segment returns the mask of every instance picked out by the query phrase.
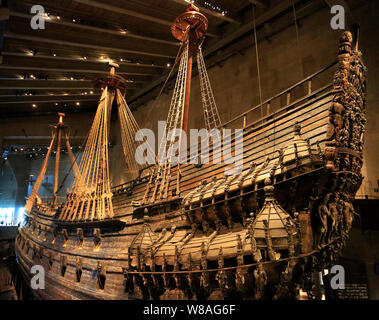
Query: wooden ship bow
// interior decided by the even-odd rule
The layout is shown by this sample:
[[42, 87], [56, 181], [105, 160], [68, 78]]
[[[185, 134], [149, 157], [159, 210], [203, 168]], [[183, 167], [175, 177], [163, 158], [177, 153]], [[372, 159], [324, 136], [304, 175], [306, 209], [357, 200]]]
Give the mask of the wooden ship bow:
[[[135, 163], [134, 156], [137, 146], [133, 140], [139, 127], [127, 105], [123, 94], [125, 80], [115, 74], [115, 66], [111, 66], [111, 72], [98, 81], [102, 95], [75, 177], [75, 181], [63, 204], [45, 215], [34, 204], [35, 192], [28, 205], [29, 218], [17, 236], [16, 247], [20, 264], [27, 276], [32, 265], [38, 263], [46, 267], [47, 288], [35, 293], [42, 298], [83, 299], [298, 299], [299, 287], [313, 297], [312, 274], [333, 265], [344, 246], [355, 214], [352, 202], [363, 178], [361, 172], [365, 114], [366, 71], [356, 39], [348, 32], [344, 32], [340, 40], [337, 61], [227, 122], [221, 123], [201, 49], [209, 21], [191, 4], [186, 11], [176, 19], [171, 29], [173, 36], [181, 42], [178, 58], [178, 73], [166, 123], [166, 140], [160, 142], [154, 164], [150, 166]], [[241, 127], [243, 131], [243, 163], [241, 171], [226, 176], [227, 163], [181, 163], [180, 158], [191, 159], [194, 155], [187, 151], [181, 134], [170, 134], [176, 129], [187, 130], [193, 56], [197, 62], [205, 126], [208, 130]], [[108, 140], [111, 109], [115, 96], [120, 120], [122, 143], [127, 169], [136, 177], [122, 185], [112, 187], [109, 180]], [[313, 79], [330, 71], [334, 73], [326, 84], [312, 89]], [[306, 89], [303, 97], [291, 100], [291, 91], [300, 87]], [[276, 99], [286, 103], [275, 109], [269, 109]], [[210, 143], [210, 154], [222, 152]], [[251, 117], [260, 109], [263, 118]], [[174, 153], [173, 145], [180, 145]], [[233, 147], [238, 142], [232, 138]]]

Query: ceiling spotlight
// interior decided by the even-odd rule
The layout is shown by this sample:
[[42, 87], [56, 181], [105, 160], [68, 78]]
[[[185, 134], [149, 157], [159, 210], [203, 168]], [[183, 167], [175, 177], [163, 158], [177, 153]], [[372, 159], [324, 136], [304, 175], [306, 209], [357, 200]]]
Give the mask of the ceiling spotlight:
[[172, 66], [171, 65], [170, 63], [166, 63], [168, 64], [166, 65], [168, 68]]
[[78, 102], [76, 102], [76, 105], [79, 106], [81, 104]]
[[74, 78], [72, 77], [70, 77], [70, 80], [74, 80]]
[[32, 107], [35, 108], [38, 106], [35, 104], [33, 104]]
[[75, 23], [77, 21], [75, 19], [71, 19], [73, 20], [71, 21]]
[[93, 94], [95, 92], [91, 91], [90, 90], [90, 94]]
[[53, 55], [55, 58], [57, 56], [56, 52], [54, 52]]
[[58, 106], [58, 103], [55, 103], [55, 106]]
[[60, 16], [57, 16], [57, 19], [60, 20], [61, 19]]
[[83, 56], [83, 59], [86, 60], [87, 60], [87, 56]]
[[120, 58], [120, 61], [123, 62], [124, 61], [123, 58]]

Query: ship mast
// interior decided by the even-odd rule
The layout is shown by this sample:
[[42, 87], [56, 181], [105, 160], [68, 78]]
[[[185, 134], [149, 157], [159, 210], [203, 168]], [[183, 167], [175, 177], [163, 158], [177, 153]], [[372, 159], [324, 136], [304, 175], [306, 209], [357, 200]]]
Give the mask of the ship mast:
[[62, 113], [58, 113], [59, 119], [58, 123], [55, 126], [57, 133], [57, 144], [56, 155], [55, 166], [54, 183], [53, 202], [54, 206], [57, 202], [58, 183], [59, 175], [60, 158], [61, 148], [62, 131], [63, 127], [63, 117], [66, 115]]
[[59, 220], [70, 221], [89, 221], [113, 218], [114, 214], [112, 200], [113, 194], [111, 190], [109, 159], [109, 136], [111, 112], [113, 103], [116, 98], [118, 112], [120, 124], [120, 130], [125, 161], [129, 172], [134, 174], [145, 166], [138, 163], [135, 158], [135, 154], [137, 146], [135, 142], [135, 136], [139, 127], [131, 111], [126, 102], [124, 95], [128, 81], [122, 77], [116, 74], [115, 69], [120, 66], [114, 63], [109, 63], [109, 72], [96, 80], [95, 86], [101, 89], [102, 93], [94, 119], [85, 145], [84, 150], [78, 170], [78, 175], [75, 179], [73, 186], [59, 215]]
[[182, 129], [187, 134], [188, 126], [188, 119], [190, 99], [191, 81], [192, 74], [193, 56], [197, 54], [201, 40], [203, 39], [208, 28], [208, 20], [199, 10], [195, 5], [191, 4], [187, 8], [185, 12], [177, 17], [171, 27], [172, 35], [178, 40], [184, 43], [188, 52], [186, 76], [185, 92], [183, 116]]
[[56, 141], [56, 154], [54, 176], [53, 206], [57, 206], [58, 202], [58, 193], [59, 189], [58, 185], [59, 177], [60, 155], [62, 148], [62, 135], [66, 136], [65, 137], [67, 150], [73, 170], [74, 177], [76, 178], [78, 174], [78, 169], [69, 141], [69, 136], [67, 130], [68, 127], [64, 124], [63, 119], [65, 115], [64, 113], [58, 113], [59, 119], [57, 124], [51, 125], [52, 129], [52, 139], [49, 145], [48, 151], [46, 155], [40, 172], [36, 180], [31, 193], [25, 206], [26, 213], [30, 213], [36, 200], [38, 197], [38, 193], [43, 180], [45, 176], [50, 156], [53, 150], [54, 144]]
[[[204, 61], [201, 46], [204, 40], [206, 32], [208, 28], [208, 19], [201, 13], [197, 7], [192, 4], [187, 7], [185, 12], [177, 17], [171, 27], [171, 32], [174, 37], [182, 43], [180, 61], [176, 81], [166, 122], [165, 134], [161, 139], [158, 152], [158, 161], [151, 176], [142, 201], [142, 206], [166, 199], [170, 196], [175, 197], [180, 197], [181, 160], [187, 158], [187, 144], [183, 135], [186, 136], [188, 132], [188, 124], [193, 58], [197, 56], [198, 75], [200, 82], [201, 96], [206, 130], [210, 130], [221, 127], [221, 122]], [[176, 186], [170, 186], [175, 179]], [[176, 179], [172, 178], [176, 174]]]

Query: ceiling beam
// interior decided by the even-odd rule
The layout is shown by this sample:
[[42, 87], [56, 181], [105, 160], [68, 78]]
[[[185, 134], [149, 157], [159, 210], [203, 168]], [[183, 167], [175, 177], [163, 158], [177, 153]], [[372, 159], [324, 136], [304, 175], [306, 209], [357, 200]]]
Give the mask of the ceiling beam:
[[[92, 84], [93, 82], [92, 80], [74, 79], [73, 80], [69, 79], [58, 79], [54, 78], [42, 79], [19, 78], [5, 77], [0, 77], [0, 81], [20, 81], [18, 82], [25, 81], [37, 81], [48, 82], [53, 81], [59, 83], [59, 82], [72, 83], [78, 82], [83, 83], [87, 83]], [[143, 83], [146, 81], [138, 80], [126, 80], [126, 82], [131, 83]]]
[[[2, 54], [4, 56], [13, 56], [29, 58], [34, 59], [32, 58], [37, 58], [49, 59], [57, 61], [61, 60], [62, 61], [70, 61], [86, 63], [95, 63], [107, 65], [108, 61], [104, 60], [100, 60], [90, 59], [90, 56], [86, 59], [80, 58], [73, 58], [63, 57], [58, 55], [54, 57], [55, 56], [51, 56], [43, 55], [38, 54], [34, 56], [30, 54], [25, 53], [15, 52], [4, 51]], [[157, 68], [166, 68], [166, 66], [154, 64], [148, 64], [142, 63], [122, 62], [117, 60], [117, 64], [120, 66], [134, 66], [138, 67]]]
[[[118, 14], [122, 14], [127, 15], [144, 20], [171, 27], [173, 21], [164, 20], [159, 18], [144, 14], [131, 10], [107, 4], [102, 2], [91, 0], [72, 0], [72, 2], [83, 4], [100, 9], [101, 9], [113, 12]], [[207, 35], [208, 35], [212, 37], [217, 37], [219, 36], [208, 32]]]
[[42, 37], [23, 35], [18, 34], [11, 32], [5, 32], [4, 37], [11, 39], [23, 40], [44, 43], [54, 44], [66, 46], [70, 46], [98, 50], [103, 50], [106, 52], [112, 51], [113, 52], [117, 52], [129, 54], [142, 55], [155, 57], [162, 58], [174, 59], [175, 57], [173, 56], [143, 51], [138, 51], [118, 48], [110, 47], [105, 47], [97, 45], [86, 44], [82, 43], [68, 41], [58, 40]]
[[39, 90], [52, 90], [50, 91], [59, 90], [93, 90], [93, 87], [48, 87], [50, 86], [45, 87], [41, 87], [37, 86], [38, 87], [28, 86], [24, 86], [26, 87], [20, 86], [14, 86], [16, 85], [10, 86], [1, 86], [0, 84], [0, 90], [11, 90], [15, 89], [20, 90], [34, 90], [32, 91]]
[[[127, 37], [141, 40], [146, 41], [150, 41], [169, 45], [178, 46], [181, 44], [176, 41], [170, 41], [151, 37], [134, 34], [128, 31], [121, 33], [122, 30], [114, 30], [97, 27], [90, 26], [74, 22], [65, 21], [61, 18], [62, 19], [45, 19], [45, 22], [55, 24], [67, 26], [69, 27], [82, 29], [92, 31], [110, 34], [122, 37]], [[22, 12], [11, 11], [9, 15], [16, 17], [28, 19], [30, 21], [32, 15], [21, 13]]]
[[0, 104], [28, 104], [49, 103], [60, 102], [58, 103], [77, 102], [89, 102], [98, 101], [97, 97], [92, 99], [85, 99], [79, 100], [81, 99], [77, 99], [71, 100], [73, 99], [67, 100], [50, 100], [52, 101], [40, 100], [22, 101], [0, 101]]
[[[0, 89], [8, 88], [11, 89], [17, 89], [22, 87], [31, 88], [39, 88], [48, 87], [51, 83], [52, 87], [67, 89], [93, 88], [91, 81], [83, 81], [79, 82], [67, 80], [63, 81], [50, 80], [28, 79], [21, 79], [1, 80], [0, 78]], [[82, 85], [79, 88], [78, 85]]]
[[[203, 6], [196, 4], [196, 5], [200, 10], [201, 12], [220, 19], [221, 20], [229, 22], [240, 26], [241, 22], [222, 14], [222, 13], [214, 11]], [[188, 7], [189, 3], [183, 0], [171, 0], [171, 1]]]
[[[56, 99], [59, 97], [89, 97], [100, 96], [100, 93], [84, 94], [72, 93], [69, 93], [65, 94], [52, 94], [54, 95], [48, 94], [35, 94], [31, 96], [29, 95], [11, 94], [4, 95], [0, 95], [0, 99], [11, 97], [18, 98], [29, 99], [27, 98], [44, 97], [54, 98]], [[26, 101], [28, 100], [23, 100]]]
[[[75, 73], [86, 74], [86, 73], [91, 74], [105, 74], [104, 70], [100, 70], [72, 69], [50, 68], [45, 68], [34, 66], [18, 66], [4, 65], [0, 65], [0, 69], [11, 70], [31, 70], [49, 72]], [[145, 73], [141, 73], [121, 72], [117, 72], [118, 75], [140, 76], [153, 76], [157, 74]]]
[[[225, 36], [207, 49], [204, 53], [205, 57], [206, 56], [220, 49], [225, 46], [249, 32], [253, 33], [254, 25], [254, 21], [252, 20], [247, 23], [243, 25], [239, 28], [229, 34]], [[260, 15], [256, 17], [255, 22], [257, 28], [272, 19], [276, 16], [285, 11], [291, 8], [298, 3], [305, 0], [293, 0], [291, 1], [282, 1], [274, 7], [264, 12]]]

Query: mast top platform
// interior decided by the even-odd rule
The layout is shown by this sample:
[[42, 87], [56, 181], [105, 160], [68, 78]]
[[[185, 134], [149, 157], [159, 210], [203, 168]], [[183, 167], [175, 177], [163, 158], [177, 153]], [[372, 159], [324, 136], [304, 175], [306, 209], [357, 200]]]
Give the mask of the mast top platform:
[[63, 120], [65, 116], [65, 113], [63, 113], [59, 112], [58, 115], [59, 119], [58, 122], [59, 123], [53, 124], [48, 125], [53, 128], [67, 128], [69, 127], [65, 125]]
[[120, 67], [119, 66], [119, 65], [113, 62], [108, 62], [109, 73], [105, 74], [100, 77], [96, 78], [94, 82], [94, 87], [98, 89], [102, 89], [106, 87], [107, 86], [111, 89], [119, 89], [122, 91], [126, 91], [126, 87], [128, 82], [125, 78], [116, 74], [115, 73], [115, 69]]
[[187, 7], [186, 12], [185, 12], [177, 17], [171, 27], [171, 31], [173, 36], [178, 40], [182, 42], [187, 40], [188, 36], [188, 29], [194, 31], [195, 38], [198, 40], [204, 37], [206, 32], [208, 28], [208, 19], [203, 14], [199, 12], [199, 8], [192, 4]]

